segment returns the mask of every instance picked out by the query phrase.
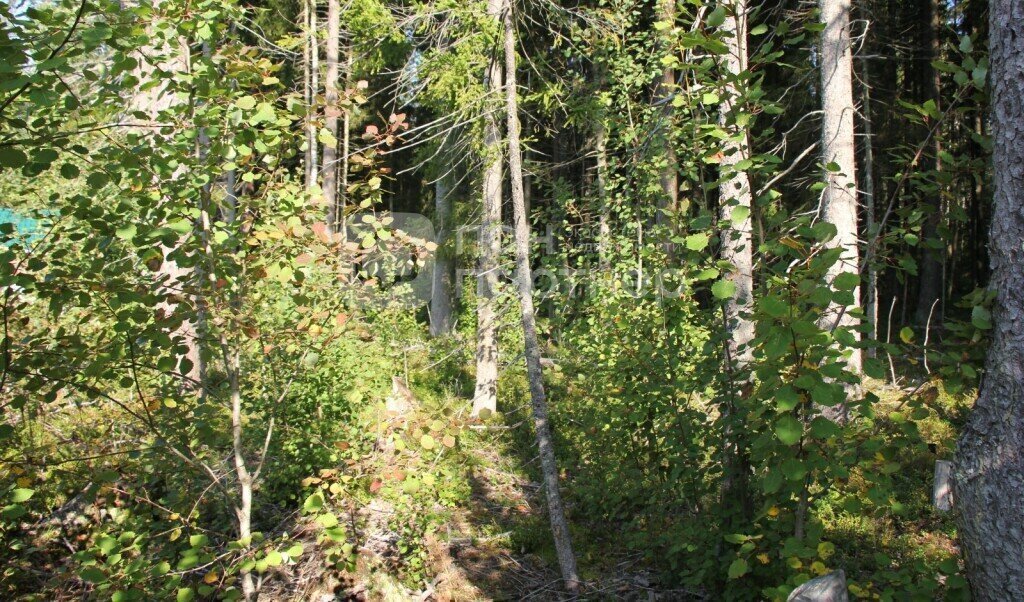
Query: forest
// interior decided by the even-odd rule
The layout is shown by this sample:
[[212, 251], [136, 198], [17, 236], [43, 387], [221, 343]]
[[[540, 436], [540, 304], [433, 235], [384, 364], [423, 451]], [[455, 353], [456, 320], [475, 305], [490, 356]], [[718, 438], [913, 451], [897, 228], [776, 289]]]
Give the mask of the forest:
[[0, 15], [0, 600], [175, 601], [775, 600], [780, 601], [1024, 600], [1024, 0], [5, 0]]

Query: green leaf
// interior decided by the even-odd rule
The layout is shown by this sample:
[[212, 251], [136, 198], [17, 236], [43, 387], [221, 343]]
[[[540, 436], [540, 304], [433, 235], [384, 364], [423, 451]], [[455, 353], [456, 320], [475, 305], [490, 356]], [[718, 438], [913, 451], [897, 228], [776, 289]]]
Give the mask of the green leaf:
[[21, 504], [12, 504], [4, 507], [0, 513], [0, 517], [6, 520], [15, 520], [27, 514], [27, 510]]
[[235, 101], [235, 106], [240, 109], [247, 111], [254, 109], [257, 103], [256, 99], [251, 96], [244, 96]]
[[711, 288], [713, 296], [717, 299], [723, 300], [732, 298], [735, 293], [736, 286], [734, 282], [729, 280], [718, 280]]
[[784, 481], [784, 476], [780, 470], [773, 469], [764, 476], [763, 487], [766, 493], [771, 494], [779, 491]]
[[435, 441], [431, 435], [425, 434], [420, 439], [420, 445], [426, 450], [432, 450], [436, 445]]
[[736, 558], [730, 565], [728, 569], [728, 579], [736, 579], [746, 574], [749, 570], [749, 566], [746, 560], [742, 558]]
[[707, 247], [709, 242], [709, 237], [703, 233], [699, 233], [686, 236], [685, 243], [686, 248], [692, 251], [700, 251]]
[[858, 274], [847, 272], [843, 272], [835, 277], [833, 284], [834, 287], [839, 290], [847, 290], [847, 291], [855, 289], [860, 283], [860, 278]]
[[0, 147], [0, 166], [12, 168], [19, 168], [25, 165], [28, 159], [27, 155], [19, 149], [10, 147]]
[[738, 228], [746, 221], [749, 216], [751, 211], [749, 207], [744, 205], [740, 205], [733, 208], [730, 215], [730, 220], [734, 228]]
[[749, 31], [749, 35], [753, 36], [757, 36], [765, 34], [768, 30], [767, 25], [763, 24], [759, 24]]
[[700, 281], [706, 280], [710, 280], [716, 278], [720, 275], [720, 271], [716, 268], [707, 268], [702, 270], [695, 276], [695, 280]]
[[988, 309], [980, 305], [973, 307], [971, 317], [971, 322], [977, 329], [987, 330], [992, 328], [991, 315]]
[[799, 460], [794, 458], [788, 458], [782, 462], [781, 466], [782, 472], [786, 478], [792, 481], [798, 481], [804, 478], [807, 474], [808, 470], [805, 464]]
[[791, 385], [787, 385], [780, 388], [776, 391], [774, 396], [777, 409], [784, 412], [791, 410], [797, 406], [800, 400], [799, 395], [795, 389]]
[[776, 296], [767, 296], [761, 299], [760, 304], [763, 311], [770, 316], [774, 318], [781, 318], [789, 314], [789, 304], [781, 298]]
[[72, 179], [78, 177], [80, 174], [80, 169], [73, 164], [69, 163], [65, 163], [61, 166], [60, 171], [61, 175], [66, 179]]
[[784, 445], [793, 445], [799, 441], [803, 432], [803, 426], [801, 422], [792, 416], [786, 415], [776, 421], [774, 429], [777, 436]]
[[105, 582], [107, 579], [107, 575], [100, 569], [96, 567], [86, 567], [80, 570], [78, 574], [81, 579], [89, 583], [97, 584]]
[[176, 602], [190, 602], [195, 599], [195, 593], [193, 589], [188, 587], [184, 588], [178, 588], [176, 596]]
[[724, 6], [719, 5], [712, 11], [707, 16], [706, 22], [709, 27], [719, 27], [724, 23], [726, 16], [726, 12]]
[[272, 567], [279, 566], [283, 561], [283, 557], [280, 552], [276, 551], [269, 552], [266, 556], [266, 562], [268, 566]]
[[903, 327], [900, 331], [899, 335], [901, 340], [905, 343], [909, 344], [914, 340], [915, 334], [912, 328], [908, 327]]
[[315, 512], [321, 509], [324, 504], [324, 497], [319, 493], [314, 493], [306, 498], [303, 505], [303, 510], [308, 513], [311, 512]]
[[827, 439], [835, 436], [839, 434], [840, 430], [836, 424], [830, 420], [821, 416], [817, 416], [811, 423], [809, 430], [811, 435], [815, 438], [821, 440]]
[[16, 503], [20, 503], [28, 500], [34, 495], [34, 490], [22, 488], [18, 488], [13, 491], [12, 496], [12, 502]]
[[256, 111], [248, 120], [250, 125], [257, 125], [261, 123], [273, 121], [276, 116], [273, 106], [268, 103], [264, 102], [258, 104]]
[[866, 375], [872, 378], [879, 379], [883, 379], [885, 376], [885, 371], [884, 364], [876, 358], [866, 358], [864, 362], [863, 368]]
[[127, 224], [120, 227], [115, 231], [116, 236], [121, 239], [125, 240], [129, 240], [133, 238], [136, 234], [137, 230], [137, 226], [134, 224]]

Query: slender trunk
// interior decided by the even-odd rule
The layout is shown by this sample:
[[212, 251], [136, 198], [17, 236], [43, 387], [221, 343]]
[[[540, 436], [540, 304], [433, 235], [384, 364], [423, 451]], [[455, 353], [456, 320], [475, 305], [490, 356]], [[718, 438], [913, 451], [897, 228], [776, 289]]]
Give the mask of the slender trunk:
[[[242, 404], [240, 384], [240, 358], [237, 350], [231, 348], [224, 333], [220, 333], [220, 341], [229, 381], [232, 440], [232, 455], [239, 491], [239, 499], [235, 510], [239, 539], [246, 550], [250, 547], [252, 535], [251, 531], [253, 480], [246, 463], [243, 439]], [[254, 599], [256, 591], [251, 571], [242, 570], [241, 574], [243, 595], [246, 601]]]
[[307, 137], [309, 165], [306, 184], [307, 191], [311, 190], [317, 186], [318, 166], [318, 150], [316, 125], [317, 109], [317, 95], [319, 91], [319, 51], [317, 35], [317, 9], [316, 0], [308, 0], [308, 24], [307, 37], [309, 49], [309, 80], [310, 92], [308, 108], [309, 113], [307, 117]]
[[[915, 323], [924, 327], [935, 301], [943, 296], [943, 260], [945, 249], [939, 238], [939, 228], [942, 211], [941, 202], [944, 188], [938, 173], [942, 171], [941, 152], [941, 136], [938, 132], [933, 138], [933, 151], [922, 156], [921, 169], [934, 172], [935, 190], [926, 190], [923, 195], [925, 213], [921, 234], [922, 244], [918, 299], [915, 314]], [[931, 63], [938, 58], [939, 46], [940, 10], [935, 0], [919, 0], [918, 23], [919, 30], [918, 43], [922, 55], [916, 63], [920, 80], [919, 87], [922, 102], [929, 100], [935, 103], [936, 108], [941, 111], [941, 100], [939, 72], [932, 67]], [[922, 131], [926, 133], [932, 124], [926, 124]]]
[[[665, 162], [659, 178], [662, 194], [655, 222], [660, 225], [666, 225], [671, 229], [676, 219], [675, 213], [678, 208], [678, 165], [672, 141], [673, 129], [671, 96], [674, 92], [676, 81], [676, 74], [674, 68], [666, 67], [662, 70], [661, 79], [657, 88], [656, 101], [661, 107], [661, 129], [664, 133], [663, 154]], [[676, 19], [676, 0], [658, 0], [659, 20], [671, 26], [664, 31], [669, 32]], [[665, 243], [665, 249], [670, 252], [672, 247], [670, 243]], [[666, 41], [666, 47], [670, 49], [670, 41]]]
[[1024, 600], [1024, 563], [1020, 562], [1024, 543], [1024, 431], [1024, 328], [1024, 257], [1020, 243], [1024, 238], [1024, 122], [1024, 42], [1018, 25], [1024, 21], [1024, 0], [994, 0], [990, 5], [990, 31], [993, 162], [994, 193], [989, 245], [991, 272], [990, 288], [996, 293], [992, 313], [993, 329], [984, 382], [979, 397], [958, 442], [954, 486], [954, 500], [959, 509], [959, 533], [974, 598], [981, 601]]
[[[343, 109], [342, 122], [342, 144], [340, 174], [340, 187], [339, 191], [340, 201], [338, 210], [339, 214], [337, 218], [339, 231], [341, 232], [343, 241], [347, 242], [346, 218], [349, 177], [350, 131], [350, 109], [348, 105]], [[353, 48], [350, 43], [346, 50], [346, 62], [345, 73], [346, 91], [351, 86], [353, 71]]]
[[596, 138], [596, 175], [595, 180], [598, 198], [599, 210], [598, 235], [597, 239], [599, 263], [602, 270], [606, 270], [610, 263], [611, 218], [610, 213], [611, 201], [609, 197], [607, 184], [608, 168], [607, 139], [607, 131], [603, 116], [599, 118], [595, 134]]
[[[595, 169], [595, 181], [599, 214], [598, 219], [597, 246], [599, 267], [603, 270], [607, 270], [610, 262], [610, 201], [607, 188], [608, 162], [607, 143], [608, 139], [606, 115], [602, 112], [595, 116], [596, 122], [594, 135], [595, 139], [596, 162]], [[603, 88], [605, 84], [605, 76], [603, 67], [597, 67], [595, 76], [596, 84], [599, 89]]]
[[331, 232], [337, 231], [338, 225], [337, 149], [338, 119], [340, 114], [338, 85], [339, 77], [340, 0], [328, 0], [326, 56], [325, 107], [325, 128], [330, 134], [329, 139], [324, 143], [323, 154], [322, 176], [324, 200], [326, 205], [327, 225]]
[[[873, 140], [873, 127], [869, 63], [867, 58], [861, 58], [862, 72], [862, 108], [864, 135], [864, 163], [862, 173], [863, 182], [866, 232], [869, 238], [875, 237], [875, 194]], [[869, 340], [876, 341], [878, 330], [877, 324], [878, 312], [877, 287], [877, 273], [873, 260], [866, 267], [867, 290], [865, 297], [865, 312], [869, 327], [868, 334]], [[874, 349], [870, 349], [869, 354], [874, 356]]]
[[521, 305], [526, 361], [536, 437], [540, 456], [551, 527], [562, 576], [568, 591], [575, 593], [579, 588], [576, 561], [559, 491], [559, 475], [548, 417], [548, 411], [541, 364], [541, 355], [536, 327], [532, 293], [532, 276], [530, 262], [530, 230], [526, 217], [524, 195], [516, 78], [515, 30], [510, 5], [506, 4], [504, 15], [504, 40], [508, 149], [515, 228], [516, 276]]
[[439, 175], [435, 183], [435, 199], [437, 248], [435, 255], [430, 306], [430, 332], [432, 336], [442, 336], [451, 332], [453, 325], [452, 294], [455, 277], [455, 267], [449, 242], [452, 229], [451, 218], [450, 178], [447, 174]]
[[[498, 353], [496, 305], [501, 238], [502, 168], [499, 123], [489, 102], [485, 119], [484, 148], [486, 165], [483, 181], [483, 209], [479, 237], [480, 255], [479, 262], [477, 315], [476, 382], [472, 413], [476, 417], [483, 412], [494, 413], [497, 403]], [[498, 60], [492, 59], [488, 68], [486, 86], [489, 96], [500, 97], [502, 82], [502, 67]], [[487, 15], [500, 25], [502, 0], [488, 0]]]
[[314, 132], [311, 126], [313, 98], [311, 83], [309, 23], [309, 0], [302, 0], [302, 8], [300, 16], [302, 22], [303, 36], [303, 83], [304, 105], [307, 109], [305, 128], [304, 170], [306, 191], [312, 188], [313, 145]]
[[[820, 215], [823, 220], [834, 225], [837, 230], [836, 236], [827, 243], [830, 247], [842, 249], [841, 259], [830, 268], [828, 275], [830, 281], [842, 273], [859, 273], [859, 264], [854, 127], [853, 122], [854, 108], [852, 90], [852, 56], [849, 30], [850, 0], [820, 0], [821, 19], [825, 27], [822, 33], [820, 62], [823, 112], [821, 137], [822, 147], [821, 159], [823, 164], [832, 168], [825, 171], [826, 185], [821, 198]], [[855, 339], [860, 340], [860, 332], [854, 329], [859, 322], [848, 309], [832, 302], [823, 315], [820, 324], [823, 329], [830, 330], [838, 323], [839, 328], [848, 328]], [[861, 353], [859, 349], [851, 349], [848, 366], [852, 371], [861, 372]], [[852, 292], [855, 304], [859, 298], [859, 285]], [[836, 407], [838, 414], [846, 413], [841, 407]]]

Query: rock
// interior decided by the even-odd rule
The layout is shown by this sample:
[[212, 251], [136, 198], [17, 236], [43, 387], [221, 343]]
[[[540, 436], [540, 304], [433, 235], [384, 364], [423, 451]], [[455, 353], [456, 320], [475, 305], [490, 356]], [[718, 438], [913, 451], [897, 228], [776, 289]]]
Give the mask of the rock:
[[416, 398], [403, 381], [397, 377], [393, 377], [392, 382], [392, 393], [386, 400], [386, 412], [389, 417], [403, 416], [418, 404]]
[[787, 602], [849, 602], [846, 580], [844, 571], [841, 569], [811, 580], [796, 588], [787, 598]]

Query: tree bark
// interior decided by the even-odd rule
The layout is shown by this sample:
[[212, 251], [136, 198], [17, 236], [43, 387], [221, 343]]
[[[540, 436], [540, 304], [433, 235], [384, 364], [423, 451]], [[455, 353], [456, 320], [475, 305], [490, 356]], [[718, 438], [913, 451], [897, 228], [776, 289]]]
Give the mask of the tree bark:
[[[862, 108], [864, 136], [864, 161], [862, 173], [865, 211], [865, 229], [869, 238], [875, 237], [875, 184], [873, 144], [873, 125], [869, 61], [862, 57]], [[878, 298], [878, 278], [873, 259], [868, 258], [869, 262], [866, 268], [867, 289], [865, 297], [865, 312], [868, 323], [868, 338], [873, 341], [877, 340]], [[868, 352], [873, 356], [873, 349]]]
[[316, 28], [317, 28], [316, 0], [307, 0], [306, 4], [307, 8], [305, 13], [307, 20], [306, 42], [308, 46], [308, 69], [309, 93], [307, 107], [307, 170], [306, 188], [309, 192], [317, 185], [318, 167], [317, 133], [315, 121], [317, 100], [316, 99], [319, 88], [319, 51]]
[[[822, 145], [821, 160], [824, 165], [833, 167], [825, 171], [826, 187], [821, 196], [820, 217], [837, 228], [837, 235], [827, 243], [830, 247], [842, 249], [841, 259], [829, 269], [828, 276], [830, 281], [843, 272], [859, 273], [859, 262], [854, 130], [853, 119], [855, 110], [852, 91], [852, 56], [849, 30], [850, 0], [819, 0], [822, 21], [825, 26], [821, 38], [820, 64], [823, 113], [821, 139]], [[830, 331], [838, 320], [839, 327], [850, 328], [855, 339], [860, 341], [860, 332], [854, 329], [859, 321], [850, 314], [850, 310], [832, 302], [823, 315], [819, 326]], [[860, 349], [852, 349], [848, 364], [851, 370], [860, 373], [862, 364]], [[859, 299], [859, 286], [853, 290], [853, 300]]]
[[[940, 157], [942, 137], [938, 133], [933, 137], [931, 153], [925, 153], [921, 162], [922, 170], [935, 172], [935, 191], [926, 190], [923, 195], [925, 213], [921, 233], [921, 252], [918, 299], [915, 314], [915, 323], [920, 326], [926, 325], [935, 301], [943, 296], [943, 280], [942, 267], [945, 246], [938, 240], [941, 211], [942, 184], [937, 174], [943, 168]], [[920, 81], [918, 85], [920, 102], [933, 101], [937, 109], [941, 110], [941, 99], [939, 74], [931, 65], [932, 61], [938, 58], [939, 46], [940, 10], [935, 0], [918, 0], [918, 47], [921, 54], [916, 66]], [[927, 135], [931, 125], [926, 123], [922, 130], [923, 135]], [[931, 249], [932, 242], [939, 242], [939, 248]]]
[[976, 404], [959, 439], [955, 464], [954, 502], [958, 509], [959, 533], [974, 599], [982, 601], [1024, 600], [1024, 563], [1021, 556], [1024, 545], [1024, 357], [1024, 250], [1020, 241], [1024, 240], [1024, 35], [1019, 28], [1024, 19], [1024, 0], [994, 0], [990, 5], [990, 41], [994, 199], [989, 242], [991, 273], [990, 288], [996, 293], [992, 313], [993, 329], [984, 382]]
[[340, 113], [338, 85], [339, 77], [340, 0], [328, 0], [326, 53], [325, 110], [325, 128], [330, 134], [330, 140], [324, 143], [322, 167], [323, 195], [326, 206], [327, 225], [331, 232], [336, 232], [338, 227], [337, 140]]
[[[486, 166], [483, 181], [483, 212], [478, 236], [480, 251], [478, 277], [476, 370], [476, 382], [472, 413], [474, 417], [485, 411], [492, 413], [496, 410], [497, 398], [498, 356], [496, 298], [498, 285], [498, 264], [501, 241], [502, 164], [499, 123], [493, 111], [488, 110], [485, 120], [484, 142]], [[502, 82], [502, 67], [498, 60], [492, 58], [487, 71], [486, 88], [490, 96], [500, 97]], [[503, 0], [488, 0], [487, 13], [500, 27]]]
[[520, 299], [526, 362], [536, 438], [540, 457], [551, 528], [562, 576], [567, 590], [574, 594], [579, 588], [576, 560], [559, 490], [559, 475], [548, 417], [548, 410], [541, 363], [541, 355], [536, 326], [532, 294], [532, 273], [530, 263], [530, 232], [525, 209], [516, 76], [515, 32], [510, 3], [506, 4], [504, 12], [504, 41], [508, 150], [514, 220], [516, 263], [516, 280]]
[[[670, 229], [676, 218], [675, 213], [678, 208], [678, 166], [671, 135], [673, 130], [671, 97], [676, 83], [676, 73], [672, 67], [664, 67], [657, 89], [656, 101], [661, 107], [662, 130], [664, 134], [663, 150], [665, 165], [660, 174], [659, 179], [663, 194], [656, 217], [656, 224], [667, 225]], [[676, 0], [659, 0], [658, 8], [660, 20], [671, 25], [666, 31], [670, 33], [676, 19]], [[664, 245], [666, 251], [670, 252], [672, 247], [671, 242]], [[669, 48], [669, 44], [666, 40], [666, 52]]]
[[[741, 364], [750, 360], [750, 350], [747, 346], [754, 336], [754, 323], [743, 315], [749, 313], [753, 306], [753, 266], [752, 243], [752, 194], [748, 173], [736, 166], [750, 157], [747, 129], [734, 124], [734, 113], [740, 100], [739, 83], [747, 67], [746, 28], [746, 0], [733, 0], [730, 12], [721, 26], [723, 38], [729, 49], [722, 57], [723, 97], [720, 105], [719, 126], [729, 134], [722, 147], [721, 171], [723, 178], [720, 189], [720, 213], [722, 228], [722, 258], [732, 264], [733, 269], [726, 277], [736, 285], [735, 295], [725, 303], [729, 354], [732, 360]], [[733, 219], [736, 208], [747, 213], [743, 219]]]
[[[729, 48], [721, 57], [722, 99], [719, 109], [719, 125], [729, 136], [722, 145], [720, 200], [722, 259], [733, 265], [726, 278], [735, 284], [735, 294], [724, 303], [724, 324], [726, 332], [725, 353], [726, 370], [732, 377], [730, 401], [741, 397], [745, 382], [740, 369], [751, 360], [750, 341], [754, 338], [755, 324], [748, 316], [753, 309], [752, 196], [749, 175], [738, 165], [750, 157], [747, 128], [736, 124], [735, 113], [741, 110], [741, 87], [747, 67], [746, 14], [746, 0], [735, 0], [726, 6], [727, 15], [720, 29]], [[726, 402], [720, 410], [725, 421], [723, 448], [725, 468], [722, 490], [723, 503], [739, 510], [737, 517], [745, 521], [753, 506], [747, 489], [749, 468], [742, 439], [745, 432], [733, 402]]]
[[452, 294], [455, 277], [455, 265], [449, 243], [451, 228], [451, 218], [450, 179], [447, 174], [440, 174], [435, 182], [435, 228], [438, 246], [435, 255], [430, 306], [430, 334], [435, 337], [449, 334], [453, 326]]

